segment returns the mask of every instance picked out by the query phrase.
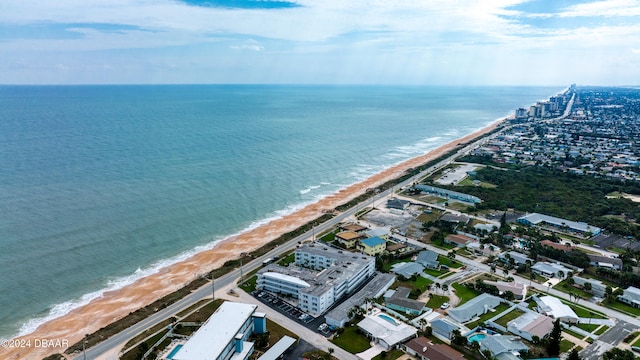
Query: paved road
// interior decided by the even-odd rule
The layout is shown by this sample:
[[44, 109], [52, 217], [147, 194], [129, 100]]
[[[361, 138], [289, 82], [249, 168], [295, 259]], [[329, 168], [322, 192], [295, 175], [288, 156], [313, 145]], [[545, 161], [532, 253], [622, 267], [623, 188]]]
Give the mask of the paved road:
[[[126, 342], [139, 333], [184, 310], [204, 298], [211, 297], [212, 286], [204, 286], [186, 297], [133, 326], [86, 350], [86, 358], [91, 359], [96, 359], [106, 354], [111, 353], [123, 346]], [[382, 199], [392, 194], [394, 190], [393, 188], [377, 194], [374, 198], [357, 205], [326, 222], [318, 225], [313, 231], [309, 231], [274, 249], [263, 256], [250, 262], [242, 267], [243, 273], [248, 273], [260, 267], [264, 259], [276, 256], [280, 256], [293, 249], [300, 242], [312, 238], [315, 232], [322, 233], [331, 229], [344, 220], [354, 215], [357, 210]], [[497, 135], [497, 133], [469, 144], [452, 155], [414, 176], [399, 184], [395, 188], [403, 188], [409, 186], [454, 161], [461, 156], [484, 143], [490, 138]], [[238, 281], [241, 271], [237, 269], [215, 280], [215, 287], [223, 287]], [[489, 266], [481, 264], [473, 264], [469, 263], [468, 266], [487, 271]], [[75, 358], [82, 359], [84, 354], [78, 354]]]
[[580, 352], [580, 356], [585, 360], [597, 360], [602, 358], [602, 354], [615, 347], [618, 347], [622, 340], [637, 329], [637, 326], [620, 320], [617, 325], [611, 328], [591, 344]]

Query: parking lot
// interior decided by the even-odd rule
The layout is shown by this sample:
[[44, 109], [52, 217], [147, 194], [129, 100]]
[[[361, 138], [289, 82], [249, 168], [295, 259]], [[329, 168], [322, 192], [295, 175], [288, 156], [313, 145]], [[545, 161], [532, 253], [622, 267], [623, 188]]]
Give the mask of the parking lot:
[[270, 293], [266, 291], [256, 290], [253, 295], [258, 299], [269, 306], [277, 310], [281, 313], [306, 325], [310, 324], [316, 320], [314, 317], [300, 310], [294, 306], [283, 300], [274, 294]]

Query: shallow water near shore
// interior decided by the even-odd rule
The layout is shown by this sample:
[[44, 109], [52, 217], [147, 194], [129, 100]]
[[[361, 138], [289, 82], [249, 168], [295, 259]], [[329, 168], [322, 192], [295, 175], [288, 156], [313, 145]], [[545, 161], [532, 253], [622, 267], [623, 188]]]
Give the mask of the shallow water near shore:
[[512, 113], [514, 109], [558, 93], [560, 88], [483, 87], [479, 88], [260, 86], [125, 86], [0, 87], [0, 213], [0, 270], [0, 338], [29, 332], [42, 322], [65, 313], [110, 289], [117, 289], [209, 246], [220, 239], [293, 211], [401, 161], [417, 156]]

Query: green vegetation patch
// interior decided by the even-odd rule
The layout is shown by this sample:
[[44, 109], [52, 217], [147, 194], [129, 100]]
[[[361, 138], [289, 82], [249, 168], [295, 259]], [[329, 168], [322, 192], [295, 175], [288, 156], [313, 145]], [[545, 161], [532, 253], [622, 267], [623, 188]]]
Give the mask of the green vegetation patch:
[[429, 301], [427, 303], [427, 307], [434, 309], [440, 308], [441, 305], [446, 302], [449, 302], [449, 298], [447, 296], [443, 296], [434, 294], [431, 294], [430, 297]]
[[368, 349], [371, 347], [369, 339], [364, 335], [359, 332], [357, 326], [347, 326], [341, 334], [336, 334], [331, 342], [343, 349], [353, 354], [359, 353]]
[[448, 257], [449, 256], [438, 255], [438, 260], [441, 265], [444, 265], [450, 268], [459, 268], [463, 266], [461, 263]]
[[257, 275], [255, 275], [247, 279], [245, 279], [239, 287], [248, 293], [251, 293], [256, 290], [257, 282]]
[[568, 352], [575, 344], [568, 340], [564, 339], [562, 339], [560, 343], [560, 352], [563, 353]]
[[299, 336], [287, 329], [281, 326], [268, 318], [267, 319], [267, 330], [269, 333], [269, 347], [273, 346], [276, 343], [286, 335], [295, 339], [299, 339]]
[[524, 311], [517, 309], [515, 309], [500, 318], [494, 322], [506, 328], [508, 322], [517, 318], [524, 314]]
[[626, 336], [623, 341], [625, 343], [629, 343], [639, 336], [640, 336], [640, 332], [636, 331]]
[[292, 252], [285, 257], [278, 261], [278, 264], [281, 266], [285, 266], [285, 267], [294, 262], [295, 262], [295, 252]]
[[424, 293], [433, 282], [429, 279], [425, 278], [421, 276], [415, 276], [415, 280], [407, 279], [409, 280], [399, 280], [394, 283], [392, 287], [402, 286], [408, 288], [412, 290], [412, 295], [411, 293], [409, 297], [415, 300], [418, 296], [417, 292]]
[[608, 326], [604, 325], [601, 326], [601, 327], [597, 329], [594, 333], [596, 335], [601, 335], [606, 332], [609, 328]]
[[577, 327], [590, 333], [592, 333], [601, 325], [597, 324], [585, 324], [581, 323], [576, 325]]
[[583, 339], [585, 336], [569, 329], [564, 328], [562, 331], [575, 337], [579, 339]]
[[476, 327], [501, 313], [505, 311], [511, 307], [512, 306], [506, 303], [501, 303], [501, 304], [497, 306], [494, 310], [495, 311], [490, 311], [485, 314], [481, 315], [478, 320], [472, 322], [466, 325], [468, 328], [472, 329]]
[[615, 300], [611, 302], [602, 302], [605, 307], [619, 311], [623, 313], [629, 314], [635, 316], [640, 316], [640, 308], [636, 308], [616, 300]]
[[456, 295], [460, 298], [460, 301], [459, 305], [461, 305], [470, 300], [481, 294], [476, 291], [461, 284], [457, 283], [453, 283], [452, 286], [455, 290], [456, 291]]
[[374, 357], [373, 360], [393, 360], [397, 359], [403, 355], [404, 355], [404, 352], [400, 350], [394, 349], [395, 350], [388, 351], [384, 351], [380, 354]]

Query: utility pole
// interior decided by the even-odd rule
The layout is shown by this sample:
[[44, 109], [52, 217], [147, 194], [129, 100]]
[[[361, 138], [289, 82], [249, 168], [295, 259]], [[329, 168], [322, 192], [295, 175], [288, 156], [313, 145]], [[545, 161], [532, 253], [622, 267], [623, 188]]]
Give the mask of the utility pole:
[[212, 283], [212, 301], [215, 300], [215, 278], [213, 274], [211, 275]]

